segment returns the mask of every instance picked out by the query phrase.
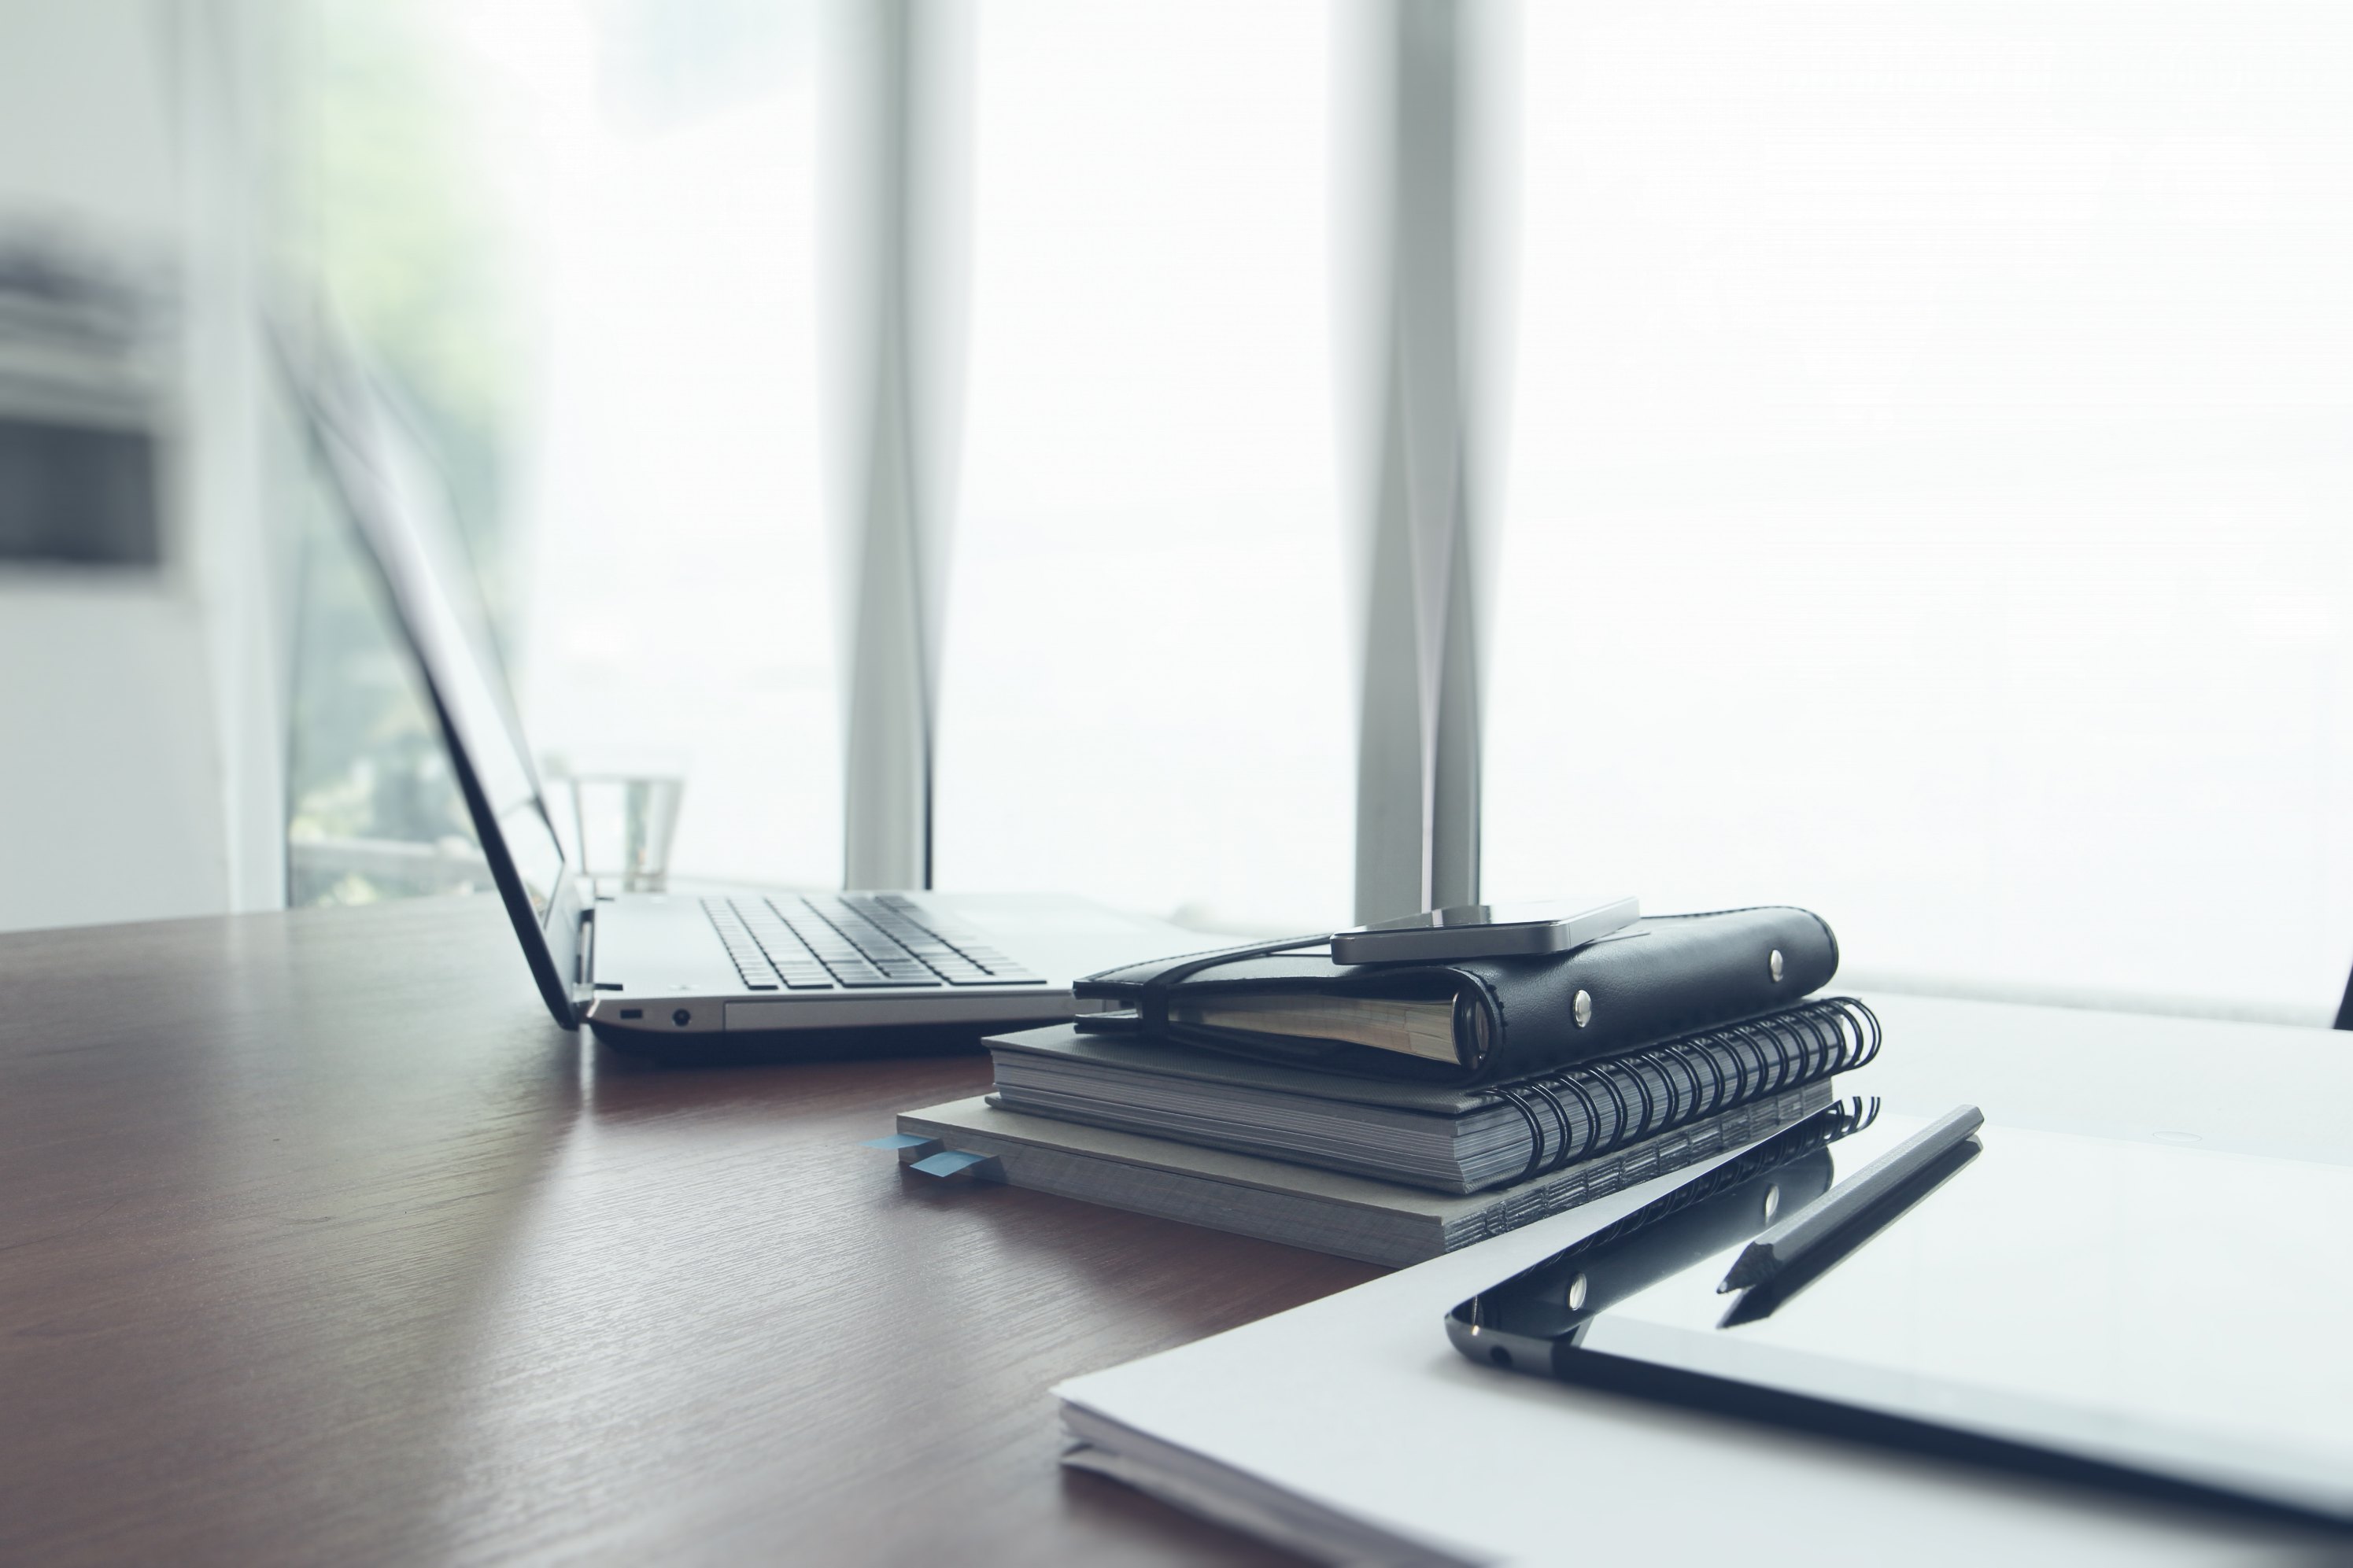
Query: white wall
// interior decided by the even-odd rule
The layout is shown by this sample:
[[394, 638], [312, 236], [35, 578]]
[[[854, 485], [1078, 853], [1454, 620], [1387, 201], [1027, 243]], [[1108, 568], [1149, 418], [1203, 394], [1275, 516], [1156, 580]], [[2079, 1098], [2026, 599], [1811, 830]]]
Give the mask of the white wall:
[[164, 432], [164, 561], [161, 570], [0, 567], [0, 930], [269, 907], [282, 899], [283, 742], [280, 609], [259, 492], [248, 304], [252, 266], [244, 246], [255, 199], [244, 160], [259, 79], [238, 64], [254, 54], [231, 5], [155, 5], [138, 0], [0, 0], [0, 237], [38, 233], [120, 260], [164, 294], [178, 296], [177, 328], [159, 344], [155, 416]]

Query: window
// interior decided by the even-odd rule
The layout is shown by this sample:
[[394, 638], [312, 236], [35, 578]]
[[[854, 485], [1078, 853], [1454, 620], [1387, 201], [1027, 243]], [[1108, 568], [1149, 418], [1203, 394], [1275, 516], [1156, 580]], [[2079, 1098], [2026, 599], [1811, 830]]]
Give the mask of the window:
[[2342, 90], [2349, 21], [2335, 10], [2275, 6], [1772, 8], [1528, 8], [1516, 408], [1491, 711], [1486, 884], [1495, 895], [1628, 887], [1655, 910], [1798, 900], [1834, 921], [1855, 976], [2181, 998], [2323, 1022], [2353, 952], [2353, 668], [2348, 668], [2348, 417], [2353, 405], [2353, 102]]
[[[1510, 347], [1489, 640], [1484, 886], [1496, 898], [1632, 889], [1654, 910], [1796, 900], [1834, 921], [1856, 980], [2182, 1001], [2279, 1017], [2324, 1017], [2353, 951], [2353, 552], [2343, 521], [2353, 500], [2353, 102], [2338, 89], [2353, 21], [2296, 6], [1763, 8], [1710, 2], [1693, 8], [1527, 5], [1517, 26], [1519, 136]], [[1215, 927], [1279, 931], [1346, 920], [1357, 698], [1346, 566], [1353, 476], [1334, 424], [1370, 367], [1340, 310], [1348, 271], [1334, 84], [1357, 70], [1343, 7], [996, 0], [975, 10], [969, 267], [961, 375], [932, 849], [942, 887], [1067, 889]], [[828, 886], [842, 863], [830, 492], [820, 482], [828, 218], [817, 82], [842, 61], [807, 6], [546, 0], [513, 8], [313, 2], [313, 234], [323, 271], [440, 449], [542, 752], [561, 764], [687, 772], [679, 870]], [[295, 816], [394, 836], [418, 768], [380, 686], [305, 668]]]
[[524, 650], [523, 708], [552, 773], [568, 766], [682, 773], [688, 781], [671, 864], [682, 874], [808, 886], [837, 886], [841, 864], [839, 722], [828, 527], [817, 457], [816, 121], [807, 9], [734, 5], [680, 6], [644, 3], [582, 12], [604, 18], [592, 72], [544, 83], [551, 135], [545, 346], [529, 501], [533, 595]]
[[1355, 708], [1342, 585], [1330, 336], [1328, 15], [1321, 8], [1231, 4], [1085, 4], [999, 0], [978, 13], [969, 381], [941, 714], [934, 853], [943, 888], [1059, 889], [1212, 925], [1285, 930], [1346, 919], [1350, 872]]
[[[307, 80], [295, 243], [312, 251], [332, 299], [409, 405], [434, 447], [501, 632], [527, 727], [551, 776], [571, 767], [685, 773], [688, 791], [671, 865], [683, 873], [829, 886], [840, 864], [838, 723], [826, 527], [815, 462], [814, 122], [807, 6], [558, 1], [486, 8], [447, 3], [396, 8], [322, 0], [304, 15]], [[391, 810], [429, 784], [405, 686], [359, 675], [346, 659], [307, 662], [298, 679], [296, 837], [362, 837], [361, 860], [412, 862], [401, 841], [438, 835], [446, 813]], [[382, 634], [356, 593], [307, 610], [306, 635], [362, 662], [385, 658]], [[305, 881], [298, 867], [296, 897], [369, 897], [406, 885], [341, 870]], [[320, 581], [335, 580], [332, 539]]]

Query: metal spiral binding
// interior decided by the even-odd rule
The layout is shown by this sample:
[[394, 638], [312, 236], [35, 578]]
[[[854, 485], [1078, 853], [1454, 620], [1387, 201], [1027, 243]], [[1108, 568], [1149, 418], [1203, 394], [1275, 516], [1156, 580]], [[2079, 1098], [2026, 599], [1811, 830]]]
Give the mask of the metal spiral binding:
[[[1883, 1037], [1879, 1019], [1865, 1004], [1853, 997], [1819, 998], [1777, 1013], [1679, 1037], [1627, 1055], [1594, 1061], [1517, 1083], [1492, 1086], [1492, 1092], [1519, 1113], [1530, 1131], [1532, 1154], [1518, 1182], [1554, 1173], [1578, 1160], [1597, 1157], [1680, 1125], [1866, 1064], [1876, 1057]], [[1587, 1135], [1581, 1144], [1561, 1096], [1564, 1091], [1579, 1102]], [[1614, 1116], [1605, 1117], [1595, 1090], [1606, 1095]], [[1728, 1082], [1725, 1068], [1727, 1056], [1737, 1075]]]
[[[1567, 1260], [1586, 1254], [1790, 1161], [1812, 1148], [1834, 1142], [1873, 1125], [1881, 1111], [1881, 1100], [1876, 1097], [1852, 1097], [1772, 1135], [1751, 1149], [1567, 1247], [1538, 1267], [1550, 1269]], [[1869, 1009], [1857, 1001], [1852, 1005], [1868, 1016]]]

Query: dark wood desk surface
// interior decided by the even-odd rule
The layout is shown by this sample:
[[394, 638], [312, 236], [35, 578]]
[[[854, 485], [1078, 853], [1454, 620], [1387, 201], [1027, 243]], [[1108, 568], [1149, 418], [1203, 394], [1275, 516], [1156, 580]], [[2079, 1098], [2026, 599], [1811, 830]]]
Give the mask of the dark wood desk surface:
[[494, 902], [440, 899], [395, 906], [0, 936], [0, 1558], [49, 1561], [411, 1560], [524, 1555], [788, 1557], [804, 1560], [1141, 1562], [1262, 1559], [1258, 1548], [1106, 1482], [1059, 1470], [1053, 1384], [1249, 1321], [1369, 1278], [1366, 1267], [1007, 1188], [938, 1190], [857, 1141], [892, 1131], [892, 1112], [980, 1091], [985, 1058], [692, 1071], [645, 1069], [574, 1039], [547, 1020]]

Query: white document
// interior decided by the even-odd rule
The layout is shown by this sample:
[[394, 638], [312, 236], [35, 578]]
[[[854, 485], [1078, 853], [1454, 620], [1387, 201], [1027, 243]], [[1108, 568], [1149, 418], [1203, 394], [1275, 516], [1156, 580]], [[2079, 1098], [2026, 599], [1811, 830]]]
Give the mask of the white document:
[[1589, 1568], [1693, 1561], [1741, 1568], [1765, 1563], [2200, 1563], [2309, 1560], [2315, 1538], [2133, 1499], [2038, 1483], [1909, 1455], [1873, 1455], [1854, 1447], [1475, 1366], [1449, 1346], [1440, 1320], [1453, 1305], [1695, 1176], [1704, 1163], [1250, 1326], [1060, 1386], [1067, 1426], [1086, 1445], [1071, 1459], [1195, 1510], [1326, 1561], [1576, 1563]]

